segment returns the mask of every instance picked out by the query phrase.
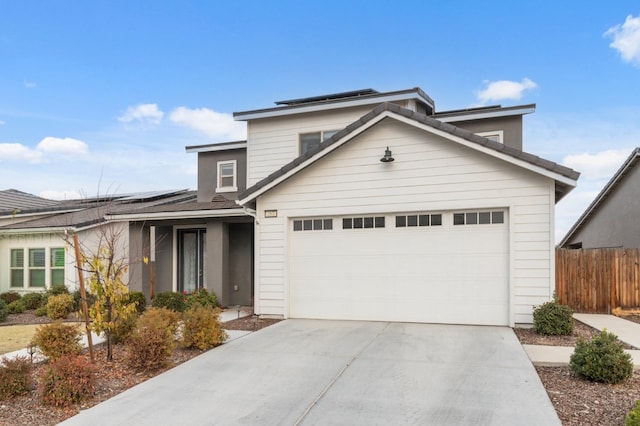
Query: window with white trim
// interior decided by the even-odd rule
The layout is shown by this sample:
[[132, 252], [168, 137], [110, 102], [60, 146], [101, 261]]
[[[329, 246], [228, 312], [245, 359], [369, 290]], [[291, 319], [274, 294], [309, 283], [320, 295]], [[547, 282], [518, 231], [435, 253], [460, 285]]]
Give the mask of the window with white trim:
[[504, 132], [501, 130], [496, 130], [498, 131], [480, 132], [475, 133], [475, 134], [496, 142], [503, 143], [504, 137]]
[[458, 212], [453, 214], [453, 225], [472, 225], [495, 224], [500, 224], [504, 223], [504, 211], [477, 211], [475, 212]]
[[307, 133], [300, 134], [300, 156], [311, 150], [318, 147], [320, 143], [325, 141], [329, 139], [339, 131], [337, 130], [332, 130], [328, 131], [322, 131]]
[[312, 219], [302, 219], [293, 221], [293, 231], [329, 230], [333, 230], [333, 219], [329, 218], [316, 218]]
[[221, 161], [217, 162], [217, 181], [216, 192], [235, 192], [238, 190], [237, 185], [237, 160], [229, 160], [227, 161]]
[[[48, 288], [54, 285], [65, 284], [65, 247], [53, 247], [48, 249], [44, 248], [12, 248], [10, 251], [10, 288]], [[47, 262], [47, 252], [49, 257]], [[25, 260], [25, 254], [28, 256]]]

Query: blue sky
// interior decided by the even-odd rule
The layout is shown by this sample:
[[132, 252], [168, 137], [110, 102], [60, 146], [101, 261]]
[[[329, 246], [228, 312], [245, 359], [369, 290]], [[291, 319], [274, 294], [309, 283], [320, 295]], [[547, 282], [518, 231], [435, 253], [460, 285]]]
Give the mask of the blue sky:
[[0, 0], [0, 189], [13, 188], [38, 195], [57, 198], [106, 193], [196, 187], [196, 156], [185, 153], [184, 146], [244, 138], [243, 123], [232, 122], [231, 112], [273, 106], [273, 101], [370, 87], [382, 91], [421, 87], [435, 100], [437, 111], [487, 104], [515, 105], [537, 103], [537, 112], [525, 118], [524, 150], [582, 171], [579, 187], [557, 206], [557, 236], [559, 240], [640, 140], [640, 6], [627, 2], [535, 2], [325, 1], [321, 2], [283, 1], [113, 1], [105, 2]]

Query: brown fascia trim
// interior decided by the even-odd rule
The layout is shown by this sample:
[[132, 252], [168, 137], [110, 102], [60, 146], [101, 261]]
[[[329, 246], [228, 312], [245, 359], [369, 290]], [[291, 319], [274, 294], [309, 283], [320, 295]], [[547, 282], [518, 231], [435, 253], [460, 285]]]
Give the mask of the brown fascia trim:
[[401, 107], [393, 103], [383, 103], [356, 121], [352, 123], [315, 148], [298, 157], [239, 194], [238, 199], [243, 200], [308, 160], [317, 154], [386, 111], [394, 113], [466, 140], [502, 153], [561, 175], [576, 181], [581, 174], [569, 168], [537, 156], [482, 137], [471, 132], [416, 112]]
[[577, 231], [581, 229], [593, 213], [615, 188], [629, 171], [633, 167], [636, 165], [640, 158], [640, 147], [636, 147], [633, 151], [601, 191], [590, 204], [570, 229], [558, 245], [560, 247], [565, 246]]

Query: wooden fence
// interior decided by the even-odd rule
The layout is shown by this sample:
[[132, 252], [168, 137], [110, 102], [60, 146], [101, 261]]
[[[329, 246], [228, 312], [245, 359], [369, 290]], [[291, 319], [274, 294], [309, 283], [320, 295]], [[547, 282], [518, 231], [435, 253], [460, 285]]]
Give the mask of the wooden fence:
[[625, 309], [640, 307], [640, 249], [592, 249], [578, 250], [556, 249], [556, 296], [560, 303], [569, 305], [574, 311], [584, 313], [611, 313], [612, 309], [617, 307]]

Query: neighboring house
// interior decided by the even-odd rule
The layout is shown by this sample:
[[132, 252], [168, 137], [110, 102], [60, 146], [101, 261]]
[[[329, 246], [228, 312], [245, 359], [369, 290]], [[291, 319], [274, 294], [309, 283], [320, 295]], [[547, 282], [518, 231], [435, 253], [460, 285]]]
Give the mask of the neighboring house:
[[438, 112], [433, 101], [419, 87], [382, 94], [371, 89], [277, 102], [276, 107], [235, 113], [235, 120], [247, 121], [247, 141], [186, 147], [189, 153], [198, 153], [198, 202], [120, 213], [108, 219], [128, 223], [132, 234], [144, 236], [137, 241], [132, 238], [131, 250], [149, 246], [148, 256], [156, 261], [132, 268], [131, 285], [148, 293], [151, 276], [155, 276], [155, 290], [191, 291], [201, 286], [216, 292], [223, 305], [253, 303], [256, 313], [265, 316], [508, 325], [532, 322], [532, 308], [551, 299], [554, 287], [554, 205], [575, 186], [579, 173], [522, 151], [522, 117], [535, 111], [535, 104], [510, 107], [493, 106]]
[[640, 216], [640, 148], [636, 148], [626, 160], [620, 168], [579, 218], [559, 244], [563, 248], [575, 249], [608, 248], [640, 248], [640, 225], [637, 220]]
[[73, 233], [77, 234], [81, 245], [90, 252], [95, 250], [104, 227], [109, 226], [112, 231], [119, 234], [117, 242], [122, 251], [123, 258], [131, 264], [142, 262], [142, 257], [131, 257], [126, 249], [129, 244], [129, 234], [125, 223], [107, 224], [105, 215], [124, 210], [184, 202], [195, 199], [195, 193], [185, 190], [152, 192], [135, 194], [125, 194], [66, 201], [50, 201], [14, 190], [0, 191], [0, 288], [0, 292], [11, 290], [22, 292], [41, 291], [57, 284], [64, 284], [72, 291], [78, 288], [74, 249], [67, 242]]

